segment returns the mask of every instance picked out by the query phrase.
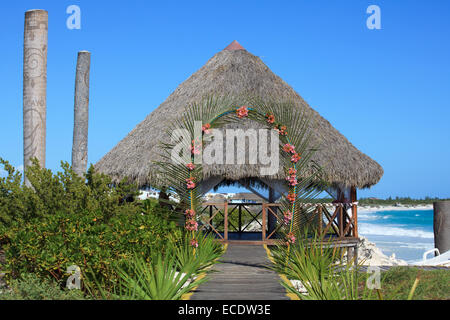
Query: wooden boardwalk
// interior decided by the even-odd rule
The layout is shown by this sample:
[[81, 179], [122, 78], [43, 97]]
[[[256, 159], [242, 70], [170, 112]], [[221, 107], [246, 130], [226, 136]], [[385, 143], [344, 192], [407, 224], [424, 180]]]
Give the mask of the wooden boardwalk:
[[280, 283], [281, 279], [277, 273], [267, 268], [271, 263], [267, 257], [266, 251], [262, 245], [237, 245], [229, 244], [226, 252], [222, 257], [219, 263], [214, 266], [214, 271], [208, 275], [209, 279], [206, 283], [201, 284], [189, 299], [194, 300], [289, 300], [285, 289]]

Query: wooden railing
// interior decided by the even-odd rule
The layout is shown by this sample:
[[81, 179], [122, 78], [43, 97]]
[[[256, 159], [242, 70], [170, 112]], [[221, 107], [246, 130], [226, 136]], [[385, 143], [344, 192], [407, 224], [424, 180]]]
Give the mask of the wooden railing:
[[[241, 232], [245, 232], [246, 229], [250, 226], [253, 221], [257, 222], [262, 228], [262, 223], [258, 219], [262, 213], [262, 209], [254, 213], [250, 211], [248, 207], [258, 207], [264, 205], [261, 203], [229, 203], [228, 205], [230, 209], [228, 213], [228, 217], [229, 225], [230, 226], [229, 231]], [[232, 214], [237, 214], [238, 218], [237, 227], [231, 223], [230, 218]], [[243, 222], [242, 218], [244, 214], [250, 216], [250, 220], [245, 221], [243, 226]], [[230, 228], [233, 227], [233, 230]]]
[[264, 203], [262, 206], [262, 220], [263, 224], [262, 233], [262, 237], [263, 241], [274, 240], [276, 236], [276, 232], [282, 227], [282, 223], [277, 223], [271, 228], [273, 229], [268, 229], [269, 225], [268, 220], [272, 218], [276, 221], [283, 221], [283, 218], [278, 209], [280, 206], [280, 204], [274, 203]]
[[[228, 241], [228, 205], [227, 201], [222, 203], [206, 203], [200, 213], [201, 225], [199, 229], [203, 231], [212, 232], [221, 240]], [[216, 215], [221, 215], [223, 218], [222, 222], [214, 226], [213, 220]], [[223, 225], [223, 233], [219, 230], [222, 223]], [[205, 217], [205, 213], [210, 215]], [[223, 211], [220, 210], [221, 206]]]
[[[261, 225], [261, 241], [268, 242], [276, 239], [278, 230], [282, 227], [283, 219], [283, 213], [278, 203], [205, 203], [201, 214], [201, 230], [212, 232], [221, 240], [228, 241], [228, 232], [245, 232], [251, 223], [255, 221]], [[307, 217], [307, 223], [315, 226], [320, 237], [328, 236], [338, 240], [349, 239], [358, 237], [357, 219], [357, 203], [345, 204], [338, 203], [334, 204], [329, 203], [315, 204], [303, 204]], [[239, 214], [238, 218], [237, 225], [231, 222], [229, 217], [234, 214]], [[262, 206], [261, 210], [257, 212], [252, 212], [247, 208], [250, 206]], [[243, 225], [241, 217], [243, 212], [250, 216], [250, 221], [247, 220]], [[213, 219], [217, 216], [224, 219]], [[261, 222], [257, 219], [261, 216]]]
[[[322, 236], [329, 234], [335, 235], [339, 238], [358, 237], [357, 224], [357, 208], [356, 204], [349, 204], [347, 205], [338, 203], [336, 204], [317, 204], [314, 211], [313, 216], [318, 219], [318, 233]], [[348, 213], [349, 208], [352, 212]], [[347, 209], [343, 207], [347, 206]]]

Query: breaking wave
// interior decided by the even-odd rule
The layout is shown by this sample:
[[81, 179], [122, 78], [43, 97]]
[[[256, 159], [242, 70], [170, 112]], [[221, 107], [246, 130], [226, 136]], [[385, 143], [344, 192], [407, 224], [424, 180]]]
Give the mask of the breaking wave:
[[434, 235], [433, 232], [426, 231], [418, 229], [408, 229], [399, 227], [395, 227], [386, 225], [379, 225], [368, 223], [361, 223], [359, 226], [359, 231], [361, 235], [375, 235], [405, 237], [412, 237], [430, 239], [434, 239]]

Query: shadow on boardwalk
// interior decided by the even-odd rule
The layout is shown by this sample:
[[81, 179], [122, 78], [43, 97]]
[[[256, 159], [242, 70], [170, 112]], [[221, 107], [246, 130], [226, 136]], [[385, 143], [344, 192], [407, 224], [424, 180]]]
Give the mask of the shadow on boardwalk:
[[220, 263], [214, 266], [214, 272], [208, 275], [209, 281], [199, 286], [195, 293], [192, 295], [191, 300], [290, 300], [286, 295], [286, 291], [280, 283], [280, 278], [278, 274], [267, 268], [271, 263], [267, 257], [265, 249], [261, 246], [251, 245], [229, 245], [227, 250], [220, 260]]

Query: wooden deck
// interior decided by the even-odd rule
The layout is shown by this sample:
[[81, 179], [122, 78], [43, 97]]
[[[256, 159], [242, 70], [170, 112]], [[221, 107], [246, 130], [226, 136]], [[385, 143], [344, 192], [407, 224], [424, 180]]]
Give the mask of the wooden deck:
[[[190, 300], [290, 300], [284, 287], [280, 284], [281, 278], [277, 273], [267, 268], [271, 263], [268, 258], [265, 250], [262, 245], [246, 245], [230, 243], [226, 252], [219, 261], [221, 262], [213, 267], [214, 272], [208, 274], [209, 280], [198, 287], [194, 293], [190, 296]], [[450, 269], [446, 267], [416, 267], [423, 270]], [[380, 266], [381, 271], [388, 271], [392, 266]], [[358, 268], [360, 272], [367, 272], [367, 267], [363, 266]]]
[[220, 260], [220, 263], [214, 266], [214, 272], [208, 275], [209, 281], [200, 285], [191, 297], [191, 300], [289, 300], [285, 289], [280, 283], [281, 279], [277, 273], [267, 268], [271, 263], [268, 258], [265, 250], [262, 245], [258, 246], [252, 245], [237, 245], [229, 244], [226, 252]]

